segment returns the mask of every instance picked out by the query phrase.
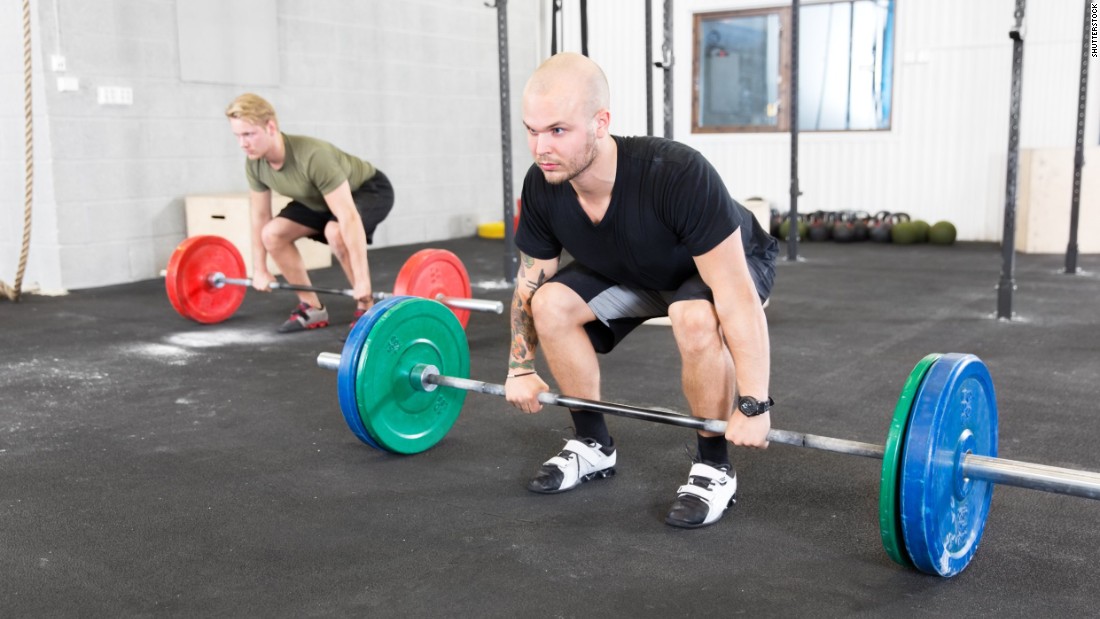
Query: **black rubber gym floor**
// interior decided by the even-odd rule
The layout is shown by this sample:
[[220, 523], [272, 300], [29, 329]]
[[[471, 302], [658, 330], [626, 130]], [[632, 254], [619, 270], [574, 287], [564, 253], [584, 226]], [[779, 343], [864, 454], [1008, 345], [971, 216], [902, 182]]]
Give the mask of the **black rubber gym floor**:
[[[382, 453], [358, 441], [345, 425], [337, 400], [336, 373], [315, 366], [319, 351], [340, 352], [338, 337], [351, 313], [350, 299], [329, 298], [334, 327], [290, 336], [273, 333], [295, 302], [292, 293], [249, 294], [234, 318], [205, 327], [174, 313], [159, 280], [51, 297], [28, 295], [18, 304], [0, 302], [0, 617], [212, 616], [239, 617], [376, 616], [442, 617], [773, 616], [1095, 616], [1100, 584], [1100, 502], [998, 485], [979, 551], [967, 570], [949, 580], [893, 564], [881, 547], [878, 526], [879, 461], [775, 444], [765, 452], [734, 451], [740, 485], [738, 502], [718, 525], [691, 532], [664, 525], [663, 515], [689, 470], [693, 430], [610, 417], [619, 450], [618, 475], [554, 497], [530, 494], [526, 478], [571, 435], [563, 408], [523, 417], [497, 397], [470, 394], [455, 428], [432, 450], [411, 457]], [[1100, 327], [1100, 255], [1082, 256], [1083, 275], [1064, 276], [1062, 256], [1017, 256], [1014, 321], [994, 320], [1001, 251], [993, 244], [960, 244], [952, 247], [806, 244], [799, 263], [781, 262], [770, 308], [774, 427], [882, 444], [899, 391], [914, 364], [930, 352], [970, 352], [982, 358], [992, 371], [1000, 412], [1000, 457], [1099, 471]], [[645, 326], [603, 361], [604, 400], [687, 411], [680, 391], [678, 356], [668, 327]], [[468, 325], [472, 378], [502, 382], [508, 350], [508, 315], [474, 314]], [[455, 251], [467, 265], [477, 297], [504, 300], [502, 242], [474, 238], [431, 244]], [[382, 290], [417, 245], [370, 251], [375, 287]], [[345, 286], [337, 267], [313, 272], [316, 286]]]

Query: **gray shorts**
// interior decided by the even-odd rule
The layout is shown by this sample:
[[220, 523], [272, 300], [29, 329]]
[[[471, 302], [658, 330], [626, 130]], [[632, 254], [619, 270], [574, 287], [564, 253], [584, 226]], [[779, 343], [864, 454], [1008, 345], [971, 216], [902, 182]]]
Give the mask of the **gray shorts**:
[[[678, 301], [704, 299], [713, 303], [713, 294], [698, 273], [683, 283], [677, 290], [659, 291], [634, 288], [619, 284], [574, 261], [564, 267], [549, 280], [567, 286], [583, 298], [598, 319], [586, 324], [585, 329], [595, 350], [600, 353], [610, 352], [627, 334], [650, 318], [667, 316], [669, 306]], [[748, 264], [762, 304], [769, 296], [774, 280], [774, 264], [755, 260], [749, 257]]]

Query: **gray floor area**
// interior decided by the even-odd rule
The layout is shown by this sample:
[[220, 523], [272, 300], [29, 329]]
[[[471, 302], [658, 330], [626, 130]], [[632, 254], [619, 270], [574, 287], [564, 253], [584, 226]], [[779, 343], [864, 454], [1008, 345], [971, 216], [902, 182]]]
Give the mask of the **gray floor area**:
[[[669, 528], [662, 517], [690, 465], [692, 430], [633, 420], [610, 419], [620, 452], [619, 475], [555, 497], [527, 493], [524, 481], [569, 435], [569, 417], [559, 408], [534, 416], [517, 415], [499, 398], [471, 394], [455, 427], [434, 449], [412, 457], [374, 451], [353, 437], [338, 410], [336, 374], [315, 366], [319, 351], [340, 352], [337, 328], [286, 336], [272, 332], [295, 302], [290, 293], [249, 294], [239, 312], [225, 323], [203, 327], [174, 313], [158, 280], [55, 297], [27, 296], [18, 304], [0, 302], [0, 616], [408, 616], [412, 617], [801, 616], [1095, 616], [1100, 589], [1100, 502], [1011, 487], [997, 487], [981, 547], [969, 568], [954, 579], [930, 577], [892, 563], [881, 547], [878, 528], [879, 461], [779, 445], [758, 453], [734, 452], [741, 485], [737, 506], [716, 526], [692, 532]], [[1100, 392], [1100, 277], [1061, 275], [1062, 256], [1018, 256], [1015, 321], [994, 320], [1001, 251], [991, 244], [962, 244], [952, 247], [807, 244], [800, 263], [782, 262], [769, 314], [775, 425], [780, 428], [882, 444], [899, 390], [913, 365], [929, 352], [971, 352], [987, 362], [997, 388], [1001, 457], [1099, 471], [1097, 397]], [[604, 400], [683, 411], [678, 357], [668, 328], [647, 325], [603, 361]], [[500, 383], [508, 350], [508, 316], [478, 314], [468, 324], [472, 377]], [[481, 298], [506, 300], [501, 241], [464, 239], [435, 244], [461, 256]], [[378, 289], [420, 245], [373, 250], [370, 255]], [[315, 272], [316, 285], [344, 286], [335, 268]], [[350, 300], [330, 299], [335, 322], [350, 317]], [[1100, 273], [1100, 256], [1084, 256], [1079, 266]]]

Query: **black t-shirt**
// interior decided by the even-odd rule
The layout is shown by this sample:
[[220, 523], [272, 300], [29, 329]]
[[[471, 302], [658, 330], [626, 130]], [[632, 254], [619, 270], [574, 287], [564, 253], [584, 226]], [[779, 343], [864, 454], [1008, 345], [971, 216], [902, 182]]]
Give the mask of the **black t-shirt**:
[[558, 257], [564, 249], [578, 262], [623, 285], [652, 290], [674, 290], [698, 271], [692, 257], [708, 252], [740, 228], [746, 256], [774, 261], [778, 245], [745, 208], [731, 198], [715, 168], [699, 153], [686, 145], [662, 138], [613, 136], [619, 148], [616, 177], [606, 215], [598, 224], [593, 224], [582, 208], [570, 183], [550, 185], [537, 165], [530, 167], [522, 189], [522, 210], [515, 244], [526, 254], [539, 260]]

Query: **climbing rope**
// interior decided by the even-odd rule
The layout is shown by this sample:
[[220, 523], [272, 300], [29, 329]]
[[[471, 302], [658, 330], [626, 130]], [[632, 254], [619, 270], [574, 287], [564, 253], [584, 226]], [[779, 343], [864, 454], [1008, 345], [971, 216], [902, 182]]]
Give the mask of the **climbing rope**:
[[17, 273], [13, 287], [0, 280], [0, 293], [7, 298], [17, 302], [20, 298], [23, 278], [29, 253], [33, 197], [33, 135], [31, 26], [30, 0], [23, 0], [22, 7], [23, 14], [24, 76], [25, 160], [25, 207], [22, 245]]

